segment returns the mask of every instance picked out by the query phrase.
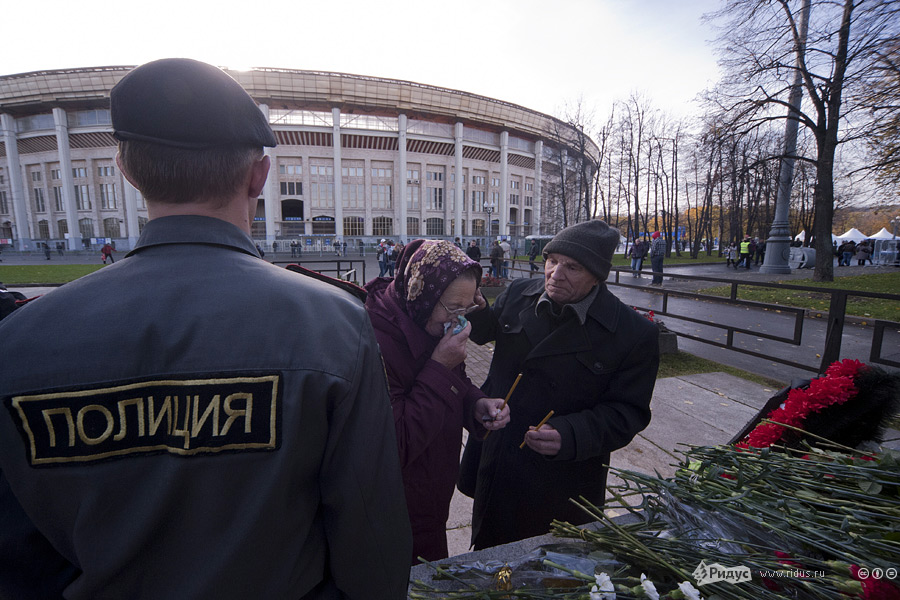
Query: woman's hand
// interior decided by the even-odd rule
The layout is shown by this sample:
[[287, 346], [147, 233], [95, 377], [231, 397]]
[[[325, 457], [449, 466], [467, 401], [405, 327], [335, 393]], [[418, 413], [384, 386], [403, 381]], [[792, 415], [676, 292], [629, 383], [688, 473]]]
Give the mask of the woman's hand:
[[476, 311], [482, 310], [488, 306], [487, 302], [482, 293], [480, 287], [476, 291], [474, 298], [474, 302], [478, 307]]
[[538, 430], [531, 426], [525, 436], [525, 442], [529, 448], [540, 454], [548, 456], [554, 456], [559, 453], [561, 446], [561, 437], [558, 431], [552, 425], [545, 424]]
[[510, 422], [510, 411], [508, 406], [503, 406], [505, 400], [501, 398], [480, 398], [475, 405], [475, 417], [487, 430], [496, 430], [504, 428]]
[[431, 358], [451, 370], [465, 361], [467, 354], [467, 341], [471, 332], [471, 325], [467, 323], [465, 327], [460, 333], [453, 334], [453, 325], [446, 331], [432, 353]]

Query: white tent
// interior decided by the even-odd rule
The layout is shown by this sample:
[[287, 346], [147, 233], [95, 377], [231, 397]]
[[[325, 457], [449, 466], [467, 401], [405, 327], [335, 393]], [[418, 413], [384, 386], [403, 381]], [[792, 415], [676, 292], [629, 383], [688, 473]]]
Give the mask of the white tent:
[[868, 239], [883, 240], [887, 240], [894, 239], [894, 236], [883, 227], [880, 231], [875, 234], [868, 237]]
[[884, 228], [869, 238], [874, 240], [874, 252], [872, 257], [874, 264], [889, 265], [893, 265], [897, 266], [900, 261], [900, 252], [898, 252], [898, 246], [900, 246], [900, 241], [893, 235]]
[[[794, 237], [794, 240], [802, 242], [805, 241], [805, 230], [803, 230]], [[839, 240], [839, 236], [832, 234], [832, 239], [833, 243]]]
[[853, 241], [857, 243], [867, 239], [867, 236], [855, 228], [852, 228], [846, 232], [838, 237], [841, 241]]

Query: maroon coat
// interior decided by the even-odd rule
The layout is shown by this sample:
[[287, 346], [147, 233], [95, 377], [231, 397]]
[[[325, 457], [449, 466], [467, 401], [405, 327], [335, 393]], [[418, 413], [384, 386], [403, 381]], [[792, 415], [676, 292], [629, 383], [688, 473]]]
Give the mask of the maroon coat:
[[390, 279], [380, 278], [366, 285], [369, 292], [366, 304], [384, 360], [390, 392], [406, 497], [414, 539], [412, 562], [416, 564], [418, 555], [430, 561], [447, 557], [446, 527], [451, 499], [457, 478], [463, 426], [475, 435], [483, 436], [486, 430], [474, 419], [474, 403], [486, 395], [467, 378], [464, 363], [450, 370], [430, 358], [439, 340], [431, 336], [420, 327], [403, 311], [399, 302], [388, 290]]

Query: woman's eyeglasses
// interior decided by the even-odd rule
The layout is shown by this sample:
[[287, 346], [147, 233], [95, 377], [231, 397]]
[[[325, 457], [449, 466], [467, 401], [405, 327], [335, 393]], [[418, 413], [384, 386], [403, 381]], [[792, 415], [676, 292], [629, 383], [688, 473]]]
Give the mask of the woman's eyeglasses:
[[447, 311], [447, 313], [453, 317], [463, 316], [468, 314], [479, 308], [478, 304], [474, 304], [468, 307], [460, 309], [454, 310], [449, 309], [440, 299], [439, 302], [443, 308]]

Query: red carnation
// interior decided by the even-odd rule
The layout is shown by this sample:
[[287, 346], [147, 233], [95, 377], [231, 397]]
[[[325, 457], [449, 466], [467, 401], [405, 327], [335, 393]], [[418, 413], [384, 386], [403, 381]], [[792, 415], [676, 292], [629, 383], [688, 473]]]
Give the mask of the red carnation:
[[843, 359], [845, 360], [833, 362], [826, 370], [825, 375], [828, 376], [847, 376], [852, 378], [856, 376], [859, 371], [867, 369], [866, 364], [854, 359]]

